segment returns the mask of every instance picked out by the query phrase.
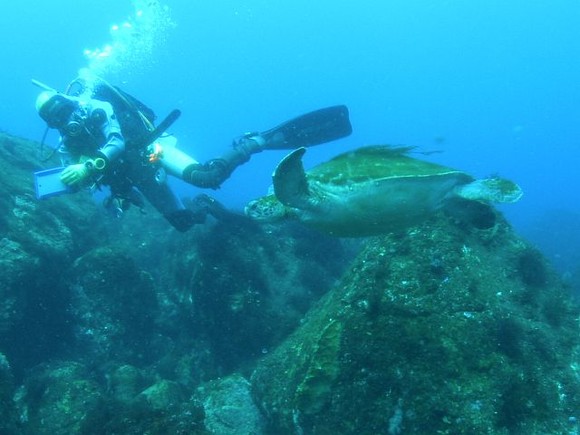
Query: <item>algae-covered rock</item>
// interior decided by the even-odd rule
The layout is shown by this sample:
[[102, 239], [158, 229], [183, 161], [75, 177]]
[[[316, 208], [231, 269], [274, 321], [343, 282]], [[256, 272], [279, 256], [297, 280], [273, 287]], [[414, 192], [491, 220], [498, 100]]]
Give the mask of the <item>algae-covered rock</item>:
[[38, 259], [28, 254], [22, 247], [20, 243], [5, 237], [0, 240], [0, 267], [3, 272], [0, 276], [0, 300], [2, 300], [2, 304], [0, 304], [0, 332], [4, 333], [13, 328], [16, 322], [22, 318], [23, 310], [27, 300], [26, 295], [26, 289], [30, 284], [25, 278], [38, 270]]
[[10, 365], [6, 356], [0, 353], [0, 433], [16, 433], [18, 424], [17, 412], [13, 398], [15, 391], [15, 380]]
[[154, 318], [157, 308], [157, 301], [154, 283], [151, 274], [139, 268], [133, 259], [126, 255], [124, 251], [108, 246], [96, 248], [79, 258], [69, 272], [71, 299], [71, 310], [75, 325], [76, 345], [85, 350], [86, 357], [99, 362], [109, 361], [138, 362], [148, 361], [149, 353], [149, 345], [154, 329]]
[[185, 236], [174, 249], [183, 254], [173, 259], [170, 289], [177, 293], [165, 295], [179, 301], [179, 310], [186, 309], [197, 334], [201, 331], [208, 341], [220, 374], [236, 371], [240, 366], [251, 364], [274, 347], [294, 329], [313, 301], [318, 299], [340, 276], [344, 268], [354, 256], [353, 250], [340, 241], [297, 226], [277, 227], [261, 227], [245, 218], [221, 222], [204, 232]]
[[103, 404], [103, 393], [101, 387], [92, 377], [86, 367], [74, 362], [63, 362], [37, 367], [18, 394], [19, 411], [25, 428], [25, 433], [42, 434], [66, 434], [91, 433], [95, 421], [101, 417]]
[[413, 228], [406, 233], [371, 239], [340, 284], [323, 298], [296, 332], [258, 365], [251, 379], [256, 399], [269, 419], [269, 430], [273, 433], [307, 433], [311, 434], [354, 433], [360, 434], [437, 433], [462, 434], [485, 433], [503, 434], [568, 433], [580, 415], [580, 384], [578, 373], [580, 343], [578, 309], [541, 255], [517, 236], [500, 217], [494, 227], [484, 231], [456, 225], [442, 217], [428, 224]]
[[35, 194], [33, 173], [40, 170], [60, 166], [60, 162], [55, 158], [45, 161], [41, 160], [37, 143], [0, 133], [0, 237], [6, 237], [21, 244], [27, 252], [39, 257], [56, 259], [69, 257], [85, 245], [97, 240], [102, 230], [95, 212], [96, 208], [89, 195], [81, 193], [42, 200], [36, 199]]
[[229, 376], [209, 382], [198, 389], [196, 396], [203, 405], [205, 413], [205, 426], [210, 433], [218, 435], [257, 435], [263, 433], [263, 419], [252, 398], [250, 384], [244, 377], [238, 374], [233, 374]]
[[115, 369], [110, 370], [109, 381], [109, 387], [112, 398], [118, 401], [127, 403], [133, 400], [142, 390], [144, 386], [145, 380], [143, 375], [139, 369], [129, 364], [125, 364]]
[[[296, 390], [296, 407], [306, 414], [314, 414], [320, 411], [327, 403], [330, 398], [333, 384], [339, 373], [339, 365], [338, 360], [341, 342], [343, 326], [341, 322], [330, 318], [328, 322], [323, 326], [320, 333], [316, 340], [308, 351], [304, 353], [309, 359], [306, 365], [306, 371], [301, 381]], [[306, 350], [302, 348], [302, 353]]]
[[33, 172], [61, 165], [55, 158], [44, 162], [39, 156], [37, 143], [0, 133], [0, 268], [2, 272], [0, 279], [0, 344], [3, 352], [10, 358], [16, 376], [36, 364], [47, 360], [67, 346], [70, 325], [68, 315], [68, 290], [61, 285], [62, 272], [67, 270], [72, 260], [96, 241], [102, 233], [103, 226], [95, 216], [95, 205], [88, 195], [79, 194], [40, 200], [35, 198]]
[[137, 399], [146, 403], [153, 410], [161, 410], [175, 408], [184, 400], [184, 392], [178, 383], [166, 380], [161, 380], [147, 388], [140, 393]]
[[146, 388], [131, 400], [125, 397], [115, 403], [110, 403], [108, 413], [97, 426], [95, 433], [140, 435], [141, 434], [162, 435], [185, 434], [208, 434], [203, 423], [204, 417], [203, 408], [198, 402], [188, 400], [185, 391], [182, 386], [172, 381], [161, 379]]

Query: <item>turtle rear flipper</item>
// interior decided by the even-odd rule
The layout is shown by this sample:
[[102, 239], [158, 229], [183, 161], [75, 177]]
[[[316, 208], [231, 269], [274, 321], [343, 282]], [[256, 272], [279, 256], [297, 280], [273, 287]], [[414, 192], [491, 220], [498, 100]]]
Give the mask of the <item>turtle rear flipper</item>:
[[502, 203], [512, 203], [516, 202], [522, 197], [523, 193], [522, 189], [515, 183], [506, 179], [495, 177], [487, 179], [479, 179], [464, 185], [458, 186], [454, 193], [465, 199], [487, 202]]
[[273, 183], [275, 195], [281, 203], [287, 206], [302, 209], [308, 208], [310, 204], [311, 200], [308, 183], [302, 161], [302, 157], [306, 151], [306, 148], [302, 147], [293, 151], [285, 157], [278, 165], [273, 174]]

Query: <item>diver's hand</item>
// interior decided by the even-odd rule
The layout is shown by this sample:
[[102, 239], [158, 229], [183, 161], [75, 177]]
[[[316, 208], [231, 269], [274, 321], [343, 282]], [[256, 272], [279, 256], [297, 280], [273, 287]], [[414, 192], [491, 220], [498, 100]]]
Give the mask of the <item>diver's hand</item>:
[[98, 158], [94, 159], [88, 159], [81, 163], [70, 165], [64, 169], [60, 176], [60, 180], [65, 184], [71, 186], [81, 183], [91, 174], [95, 172], [102, 171], [105, 167], [106, 164], [104, 158]]
[[89, 174], [89, 168], [83, 163], [76, 164], [70, 165], [63, 170], [60, 176], [60, 180], [65, 184], [70, 186], [79, 184], [86, 179]]

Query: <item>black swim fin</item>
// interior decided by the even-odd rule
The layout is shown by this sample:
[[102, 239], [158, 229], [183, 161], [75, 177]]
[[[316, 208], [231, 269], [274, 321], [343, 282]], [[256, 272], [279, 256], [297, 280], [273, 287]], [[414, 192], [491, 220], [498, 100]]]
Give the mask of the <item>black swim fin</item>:
[[308, 147], [339, 139], [350, 135], [352, 131], [352, 127], [350, 123], [348, 108], [344, 105], [338, 105], [321, 109], [299, 116], [265, 132], [259, 133], [265, 141], [264, 149], [295, 149], [301, 147]]

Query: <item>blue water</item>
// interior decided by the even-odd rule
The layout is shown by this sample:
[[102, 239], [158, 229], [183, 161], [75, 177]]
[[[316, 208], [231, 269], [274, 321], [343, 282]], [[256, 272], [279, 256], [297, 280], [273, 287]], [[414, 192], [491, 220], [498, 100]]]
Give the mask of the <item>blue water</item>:
[[[571, 245], [580, 248], [580, 176], [577, 168], [580, 163], [580, 2], [573, 0], [536, 1], [524, 0], [364, 0], [356, 1], [306, 0], [279, 1], [267, 0], [166, 0], [161, 2], [121, 0], [53, 0], [45, 2], [24, 0], [3, 3], [0, 33], [3, 43], [0, 76], [0, 129], [32, 139], [40, 139], [44, 126], [33, 109], [38, 89], [29, 83], [32, 77], [62, 90], [81, 68], [90, 67], [153, 107], [160, 116], [178, 107], [184, 114], [172, 128], [181, 146], [200, 160], [212, 158], [228, 147], [233, 137], [245, 131], [266, 129], [303, 112], [334, 104], [348, 104], [355, 133], [349, 138], [308, 150], [306, 164], [314, 164], [345, 150], [372, 143], [414, 144], [426, 150], [443, 150], [431, 158], [481, 176], [499, 173], [520, 183], [526, 194], [520, 203], [501, 207], [516, 228], [537, 238], [537, 242], [559, 254], [551, 234], [557, 230], [565, 252]], [[231, 207], [241, 209], [247, 200], [265, 193], [270, 183], [270, 173], [284, 152], [267, 152], [254, 157], [214, 194]], [[108, 44], [114, 48], [106, 62], [91, 61], [83, 51], [103, 50]], [[568, 228], [545, 226], [546, 216], [566, 214]], [[195, 195], [199, 189], [175, 183], [184, 195]], [[56, 144], [57, 136], [53, 132], [48, 143]], [[131, 32], [122, 26], [126, 22], [133, 24]]]

